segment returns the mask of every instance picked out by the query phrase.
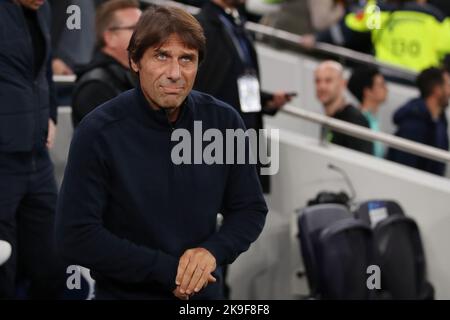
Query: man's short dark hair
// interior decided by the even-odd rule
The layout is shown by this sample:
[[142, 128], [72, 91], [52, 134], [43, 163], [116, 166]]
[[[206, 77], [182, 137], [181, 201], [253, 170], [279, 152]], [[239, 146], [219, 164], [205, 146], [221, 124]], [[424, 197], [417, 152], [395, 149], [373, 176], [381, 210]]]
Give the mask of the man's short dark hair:
[[138, 63], [141, 59], [148, 48], [164, 44], [172, 34], [176, 34], [189, 49], [194, 49], [198, 50], [199, 58], [199, 64], [204, 57], [206, 41], [203, 30], [199, 22], [189, 13], [183, 9], [172, 6], [154, 6], [148, 8], [142, 15], [131, 38], [128, 49], [131, 68], [131, 61]]
[[354, 70], [348, 82], [348, 90], [355, 96], [358, 101], [362, 103], [364, 98], [364, 91], [366, 88], [371, 89], [374, 84], [374, 80], [376, 76], [381, 74], [378, 68], [374, 66], [362, 66], [355, 69]]
[[422, 98], [425, 99], [431, 96], [436, 86], [440, 86], [444, 84], [444, 70], [437, 68], [433, 67], [424, 70], [418, 75], [416, 83], [419, 90]]
[[102, 48], [105, 46], [104, 37], [104, 33], [109, 29], [115, 26], [116, 22], [117, 23], [115, 15], [116, 11], [125, 9], [134, 8], [139, 9], [140, 7], [138, 0], [110, 0], [101, 4], [96, 11], [96, 43], [98, 48]]

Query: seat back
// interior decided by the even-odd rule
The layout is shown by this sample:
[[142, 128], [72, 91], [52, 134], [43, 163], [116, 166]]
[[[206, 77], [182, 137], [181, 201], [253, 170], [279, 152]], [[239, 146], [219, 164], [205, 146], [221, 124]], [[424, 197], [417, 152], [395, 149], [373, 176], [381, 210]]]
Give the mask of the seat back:
[[319, 293], [319, 280], [317, 255], [318, 249], [318, 242], [321, 231], [335, 222], [341, 220], [351, 217], [351, 214], [345, 206], [337, 204], [322, 204], [312, 206], [299, 210], [298, 225], [300, 246], [308, 282], [312, 298], [313, 297], [318, 297]]
[[355, 213], [355, 217], [373, 228], [374, 234], [374, 242], [376, 249], [376, 264], [380, 267], [382, 276], [382, 289], [387, 292], [394, 299], [432, 299], [434, 295], [433, 288], [426, 279], [426, 264], [420, 232], [417, 225], [413, 219], [406, 217], [403, 209], [398, 203], [392, 200], [371, 200], [360, 204]]
[[426, 280], [426, 262], [419, 230], [417, 225], [414, 220], [408, 217], [399, 215], [392, 215], [376, 225], [374, 229], [374, 240], [377, 248], [378, 264], [380, 266], [382, 277], [381, 285], [383, 289], [388, 291], [394, 300], [408, 299], [419, 300], [434, 299], [434, 290], [430, 283]]
[[373, 247], [372, 230], [365, 224], [352, 218], [348, 218], [337, 222], [322, 231], [319, 240], [319, 251], [318, 255], [319, 267], [319, 280], [320, 294], [322, 299], [345, 300], [367, 300], [372, 298], [375, 294], [367, 287], [367, 268], [373, 264]]

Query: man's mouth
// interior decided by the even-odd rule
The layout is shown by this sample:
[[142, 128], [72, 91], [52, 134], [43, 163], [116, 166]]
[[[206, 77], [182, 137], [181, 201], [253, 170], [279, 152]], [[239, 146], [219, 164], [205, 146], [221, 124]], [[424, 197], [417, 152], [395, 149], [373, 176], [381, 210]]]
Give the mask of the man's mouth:
[[166, 94], [172, 95], [179, 94], [183, 91], [184, 88], [183, 87], [165, 86], [161, 86], [162, 91]]

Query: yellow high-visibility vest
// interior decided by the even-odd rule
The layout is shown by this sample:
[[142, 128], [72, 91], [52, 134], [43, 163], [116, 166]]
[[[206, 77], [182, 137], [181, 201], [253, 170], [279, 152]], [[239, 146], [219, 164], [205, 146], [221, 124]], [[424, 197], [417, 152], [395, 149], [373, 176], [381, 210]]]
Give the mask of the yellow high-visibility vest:
[[348, 28], [354, 31], [361, 32], [371, 32], [372, 41], [375, 51], [375, 55], [378, 60], [395, 65], [420, 72], [428, 67], [439, 66], [442, 59], [445, 55], [450, 53], [450, 19], [443, 20], [429, 12], [411, 9], [407, 7], [397, 11], [390, 11], [376, 5], [376, 1], [370, 0], [362, 11], [348, 14], [345, 18], [345, 23]]

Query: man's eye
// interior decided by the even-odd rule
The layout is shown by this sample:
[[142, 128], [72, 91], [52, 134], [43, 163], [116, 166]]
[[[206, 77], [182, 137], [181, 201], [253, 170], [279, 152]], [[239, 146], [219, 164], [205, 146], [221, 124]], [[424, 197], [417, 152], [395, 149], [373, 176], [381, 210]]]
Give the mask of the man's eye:
[[190, 57], [183, 57], [181, 58], [182, 62], [191, 62], [192, 60], [192, 58]]
[[166, 54], [160, 53], [158, 54], [156, 55], [158, 56], [156, 56], [158, 60], [166, 60], [167, 56]]

